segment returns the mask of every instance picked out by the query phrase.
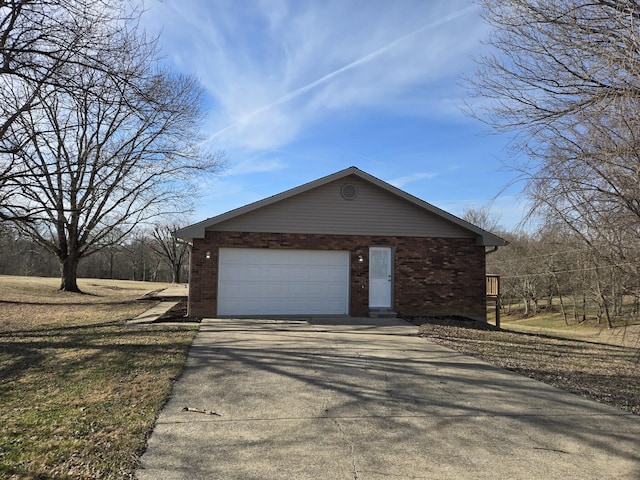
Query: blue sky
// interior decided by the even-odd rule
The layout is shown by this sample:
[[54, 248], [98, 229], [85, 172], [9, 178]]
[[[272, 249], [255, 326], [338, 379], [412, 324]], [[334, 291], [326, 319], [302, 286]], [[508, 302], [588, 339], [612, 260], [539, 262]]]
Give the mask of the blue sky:
[[481, 53], [488, 29], [479, 16], [479, 8], [465, 0], [146, 0], [143, 26], [151, 33], [161, 32], [160, 46], [166, 62], [175, 70], [196, 75], [206, 89], [209, 108], [205, 129], [208, 147], [225, 151], [229, 167], [217, 178], [205, 184], [191, 220], [198, 221], [294, 187], [353, 165], [453, 214], [461, 215], [465, 208], [489, 206], [505, 228], [513, 228], [522, 216], [515, 186], [495, 198], [515, 175], [503, 167], [508, 138], [489, 134], [487, 127], [462, 112], [467, 97], [461, 76], [474, 74], [473, 56]]

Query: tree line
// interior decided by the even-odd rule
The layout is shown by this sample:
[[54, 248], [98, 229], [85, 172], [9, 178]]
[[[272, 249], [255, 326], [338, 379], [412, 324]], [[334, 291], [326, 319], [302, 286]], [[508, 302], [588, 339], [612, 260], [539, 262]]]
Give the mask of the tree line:
[[624, 322], [640, 316], [640, 248], [631, 249], [622, 236], [620, 241], [625, 243], [612, 250], [610, 241], [596, 245], [584, 241], [583, 237], [562, 222], [551, 223], [541, 222], [536, 226], [532, 225], [506, 230], [499, 225], [499, 219], [486, 207], [468, 208], [463, 212], [462, 219], [500, 236], [509, 242], [507, 246], [487, 252], [486, 261], [487, 273], [500, 275], [500, 307], [503, 314], [511, 314], [526, 317], [549, 312], [560, 313], [566, 325], [570, 325], [592, 320], [609, 327], [620, 321]]
[[[179, 283], [188, 281], [189, 245], [175, 238], [171, 233], [177, 228], [176, 224], [163, 224], [147, 229], [140, 229], [117, 244], [109, 244], [92, 255], [83, 259], [78, 265], [78, 276], [82, 278], [96, 278]], [[9, 275], [55, 277], [60, 275], [60, 266], [56, 258], [45, 248], [8, 224], [0, 224], [0, 274]]]
[[640, 313], [640, 280], [638, 269], [640, 265], [640, 249], [632, 253], [625, 248], [626, 255], [617, 255], [615, 251], [608, 250], [609, 244], [602, 244], [602, 250], [595, 250], [571, 230], [557, 225], [556, 228], [543, 227], [533, 232], [498, 232], [511, 244], [487, 256], [487, 272], [501, 275], [501, 306], [503, 313], [533, 316], [543, 312], [560, 312], [566, 325], [576, 324], [589, 320], [611, 327], [618, 322], [637, 318]]

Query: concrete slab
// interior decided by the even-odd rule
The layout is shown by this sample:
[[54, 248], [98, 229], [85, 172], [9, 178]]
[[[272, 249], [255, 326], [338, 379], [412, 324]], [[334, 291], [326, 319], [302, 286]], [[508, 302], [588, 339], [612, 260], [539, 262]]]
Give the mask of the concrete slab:
[[188, 284], [174, 284], [157, 293], [157, 296], [161, 298], [166, 300], [175, 299], [186, 299], [188, 296]]
[[138, 316], [137, 317], [126, 322], [126, 325], [135, 325], [148, 324], [153, 322], [163, 315], [180, 302], [176, 301], [163, 301]]
[[[380, 479], [384, 478], [463, 479], [569, 479], [640, 479], [640, 418], [491, 366], [417, 337], [417, 327], [396, 319], [344, 319], [300, 320], [204, 320], [190, 352], [185, 372], [176, 384], [171, 399], [161, 413], [137, 473], [137, 479]], [[184, 411], [183, 407], [212, 410], [220, 416]]]
[[139, 299], [142, 300], [160, 300], [160, 302], [134, 319], [127, 321], [126, 324], [131, 326], [148, 324], [153, 322], [180, 302], [188, 298], [188, 284], [175, 284], [167, 288], [148, 293]]
[[173, 284], [167, 288], [150, 291], [141, 297], [140, 296], [140, 300], [153, 300], [153, 299], [165, 301], [175, 301], [186, 300], [188, 297], [188, 284]]

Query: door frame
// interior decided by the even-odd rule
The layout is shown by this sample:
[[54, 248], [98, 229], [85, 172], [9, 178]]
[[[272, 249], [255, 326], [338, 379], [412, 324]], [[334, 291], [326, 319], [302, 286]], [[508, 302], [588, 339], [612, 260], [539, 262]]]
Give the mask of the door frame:
[[[393, 308], [394, 300], [394, 285], [395, 281], [394, 276], [394, 266], [395, 248], [390, 246], [369, 246], [369, 274], [368, 278], [369, 282], [369, 288], [368, 305], [369, 309], [389, 309]], [[388, 305], [382, 306], [371, 306], [372, 282], [372, 270], [371, 265], [372, 251], [374, 250], [379, 250], [388, 252], [389, 262], [389, 282]]]

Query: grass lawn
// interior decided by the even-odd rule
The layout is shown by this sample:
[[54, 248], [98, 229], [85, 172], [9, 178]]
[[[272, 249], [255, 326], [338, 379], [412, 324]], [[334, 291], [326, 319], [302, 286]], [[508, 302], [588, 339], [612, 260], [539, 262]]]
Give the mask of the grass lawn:
[[[501, 316], [501, 327], [506, 330], [519, 332], [548, 334], [565, 338], [584, 340], [597, 343], [603, 343], [634, 348], [640, 348], [640, 322], [636, 316], [629, 316], [615, 321], [613, 328], [609, 328], [605, 322], [597, 323], [595, 316], [590, 316], [588, 320], [576, 323], [572, 319], [568, 325], [559, 311], [551, 311], [541, 310], [538, 315], [525, 317], [518, 313]], [[488, 313], [488, 321], [495, 325], [495, 312], [492, 308]]]
[[163, 288], [163, 284], [104, 280], [78, 280], [84, 295], [58, 291], [59, 279], [0, 276], [0, 426], [0, 478], [21, 479], [131, 478], [140, 452], [159, 412], [184, 364], [187, 351], [197, 331], [193, 324], [171, 325], [125, 326], [124, 322], [151, 307], [153, 303], [135, 300], [148, 291]]

